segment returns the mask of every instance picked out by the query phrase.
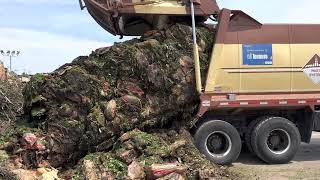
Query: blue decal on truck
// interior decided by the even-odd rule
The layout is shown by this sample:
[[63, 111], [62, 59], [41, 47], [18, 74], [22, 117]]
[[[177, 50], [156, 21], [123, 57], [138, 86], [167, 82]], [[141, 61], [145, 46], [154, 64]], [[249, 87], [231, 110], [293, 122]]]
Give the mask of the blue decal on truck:
[[243, 65], [273, 65], [272, 44], [244, 44], [242, 45], [243, 53]]

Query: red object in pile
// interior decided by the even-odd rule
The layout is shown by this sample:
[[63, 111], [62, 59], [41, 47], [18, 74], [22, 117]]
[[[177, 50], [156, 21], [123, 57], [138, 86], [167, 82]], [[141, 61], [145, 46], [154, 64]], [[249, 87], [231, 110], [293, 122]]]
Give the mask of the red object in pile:
[[35, 135], [31, 133], [27, 133], [23, 135], [23, 139], [25, 143], [24, 145], [24, 149], [31, 150], [37, 150], [42, 151], [46, 149], [46, 147], [42, 144], [41, 139], [42, 138], [39, 138]]

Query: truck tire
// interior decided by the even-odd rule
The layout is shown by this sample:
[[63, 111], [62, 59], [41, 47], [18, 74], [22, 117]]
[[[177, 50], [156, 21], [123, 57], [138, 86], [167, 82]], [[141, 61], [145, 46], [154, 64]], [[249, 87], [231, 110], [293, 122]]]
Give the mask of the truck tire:
[[255, 127], [256, 127], [258, 123], [262, 121], [262, 120], [266, 118], [267, 117], [260, 117], [250, 122], [248, 128], [247, 127], [247, 132], [245, 134], [245, 142], [247, 149], [251, 152], [249, 153], [255, 154], [252, 148], [251, 139], [251, 137]]
[[240, 136], [236, 128], [230, 124], [224, 121], [216, 120], [212, 120], [214, 121], [209, 121], [201, 125], [197, 130], [194, 137], [195, 139], [195, 143], [200, 152], [204, 154], [209, 160], [217, 164], [222, 165], [227, 165], [233, 163], [238, 158], [241, 151], [242, 144]]
[[255, 153], [259, 158], [267, 163], [272, 164], [282, 164], [290, 162], [294, 157], [299, 149], [301, 141], [301, 137], [298, 128], [290, 121], [284, 118], [278, 117], [267, 117], [257, 125], [252, 133], [251, 142], [252, 148]]

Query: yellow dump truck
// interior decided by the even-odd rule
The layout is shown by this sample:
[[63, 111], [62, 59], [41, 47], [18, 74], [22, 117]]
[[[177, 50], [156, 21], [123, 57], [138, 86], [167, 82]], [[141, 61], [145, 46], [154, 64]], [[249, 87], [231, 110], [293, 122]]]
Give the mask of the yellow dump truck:
[[[309, 143], [314, 125], [314, 115], [320, 108], [320, 40], [320, 25], [294, 24], [262, 24], [242, 11], [225, 9], [220, 10], [216, 2], [212, 0], [184, 1], [160, 0], [80, 0], [81, 8], [87, 7], [88, 11], [101, 26], [114, 35], [140, 35], [147, 31], [155, 29], [163, 29], [169, 24], [177, 22], [193, 22], [195, 72], [200, 101], [198, 114], [199, 120], [195, 126], [194, 138], [196, 146], [209, 159], [218, 164], [229, 164], [235, 161], [239, 156], [243, 142], [251, 152], [267, 163], [273, 164], [286, 163], [292, 160], [299, 148], [301, 141]], [[209, 18], [216, 22], [215, 30], [216, 35], [208, 73], [206, 83], [202, 85], [199, 59], [195, 31], [197, 24], [205, 22]]]

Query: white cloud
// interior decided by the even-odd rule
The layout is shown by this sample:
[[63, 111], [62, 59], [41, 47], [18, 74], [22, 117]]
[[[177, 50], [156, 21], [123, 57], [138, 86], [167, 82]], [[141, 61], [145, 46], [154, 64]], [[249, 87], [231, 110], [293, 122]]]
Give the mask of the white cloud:
[[[31, 71], [32, 73], [39, 72], [49, 72], [66, 63], [72, 61], [76, 57], [80, 55], [87, 55], [91, 53], [91, 51], [97, 48], [105, 46], [109, 46], [112, 44], [107, 42], [101, 42], [72, 37], [51, 33], [24, 29], [0, 28], [0, 49], [7, 50], [21, 50], [21, 56], [13, 59], [13, 69], [16, 69], [20, 73], [24, 71]], [[5, 59], [5, 62], [8, 66], [8, 57], [0, 57], [0, 59]]]
[[290, 22], [295, 23], [315, 23], [320, 24], [320, 16], [319, 11], [320, 1], [318, 0], [308, 0], [301, 2], [297, 3], [293, 3], [289, 9], [285, 9], [285, 12], [282, 17]]
[[67, 5], [71, 5], [76, 3], [74, 2], [78, 2], [74, 0], [1, 0], [3, 4], [4, 3], [12, 3], [29, 4], [52, 4]]

